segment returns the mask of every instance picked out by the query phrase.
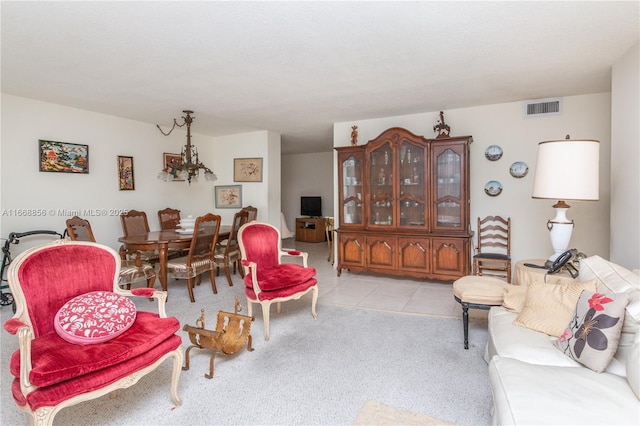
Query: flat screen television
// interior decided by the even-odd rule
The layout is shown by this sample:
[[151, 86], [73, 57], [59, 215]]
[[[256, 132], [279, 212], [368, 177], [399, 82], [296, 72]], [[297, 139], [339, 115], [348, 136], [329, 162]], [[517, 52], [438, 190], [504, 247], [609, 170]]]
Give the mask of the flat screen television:
[[301, 196], [300, 211], [301, 216], [322, 217], [322, 205], [320, 196]]

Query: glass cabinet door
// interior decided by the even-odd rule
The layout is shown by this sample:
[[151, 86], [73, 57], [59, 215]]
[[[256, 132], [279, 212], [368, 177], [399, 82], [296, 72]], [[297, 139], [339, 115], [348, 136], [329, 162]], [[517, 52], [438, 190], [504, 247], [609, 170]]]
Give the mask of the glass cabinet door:
[[371, 197], [369, 205], [370, 209], [369, 214], [369, 225], [386, 226], [393, 226], [394, 222], [393, 174], [394, 152], [389, 143], [385, 143], [378, 148], [370, 152], [369, 165], [370, 193]]
[[340, 209], [341, 218], [340, 225], [363, 225], [363, 209], [362, 205], [363, 195], [363, 170], [362, 166], [363, 152], [358, 153], [350, 153], [340, 156], [339, 161], [341, 165], [340, 174], [342, 190], [342, 197]]
[[400, 156], [400, 162], [399, 171], [400, 175], [399, 184], [400, 188], [399, 193], [399, 225], [402, 227], [425, 227], [425, 175], [426, 177], [424, 148], [410, 143], [405, 139], [400, 146], [399, 154]]
[[460, 228], [462, 224], [462, 184], [461, 177], [462, 169], [461, 154], [451, 147], [434, 149], [435, 187], [435, 192], [436, 210], [434, 228]]

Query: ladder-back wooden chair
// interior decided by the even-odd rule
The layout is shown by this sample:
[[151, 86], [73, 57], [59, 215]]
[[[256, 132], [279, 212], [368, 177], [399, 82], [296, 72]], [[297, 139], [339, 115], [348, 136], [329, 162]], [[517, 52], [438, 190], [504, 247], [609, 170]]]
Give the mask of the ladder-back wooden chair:
[[478, 238], [477, 251], [473, 258], [473, 271], [474, 275], [481, 275], [492, 276], [506, 279], [507, 282], [511, 282], [510, 234], [510, 227], [511, 223], [510, 218], [505, 219], [499, 216], [488, 216], [482, 219], [478, 218], [477, 230]]

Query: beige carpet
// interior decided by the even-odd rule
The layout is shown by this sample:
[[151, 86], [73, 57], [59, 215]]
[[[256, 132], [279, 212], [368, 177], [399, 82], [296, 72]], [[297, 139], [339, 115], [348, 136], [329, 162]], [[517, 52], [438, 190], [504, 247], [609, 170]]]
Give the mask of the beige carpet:
[[375, 401], [367, 400], [352, 424], [357, 426], [372, 425], [396, 426], [394, 425], [428, 425], [432, 426], [443, 425], [455, 425], [452, 423], [422, 414], [395, 408]]

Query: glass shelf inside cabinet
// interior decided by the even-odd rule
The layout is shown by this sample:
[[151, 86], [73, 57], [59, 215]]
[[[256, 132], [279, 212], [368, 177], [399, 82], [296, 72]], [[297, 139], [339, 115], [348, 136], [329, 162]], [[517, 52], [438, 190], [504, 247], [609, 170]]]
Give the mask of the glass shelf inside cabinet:
[[437, 163], [437, 195], [438, 199], [448, 196], [460, 199], [461, 194], [461, 189], [460, 168], [461, 160], [460, 155], [450, 149], [446, 149], [438, 158]]
[[460, 204], [453, 201], [447, 200], [437, 204], [437, 222], [439, 226], [457, 227], [461, 227], [461, 213]]
[[406, 199], [400, 202], [400, 226], [424, 226], [425, 222], [424, 219], [424, 215], [425, 207], [423, 202], [414, 201]]
[[356, 160], [353, 156], [351, 156], [343, 162], [343, 175], [344, 183], [345, 187], [358, 186], [362, 186], [361, 175], [360, 171], [361, 167], [360, 161]]
[[351, 199], [344, 204], [344, 224], [362, 224], [362, 203]]

